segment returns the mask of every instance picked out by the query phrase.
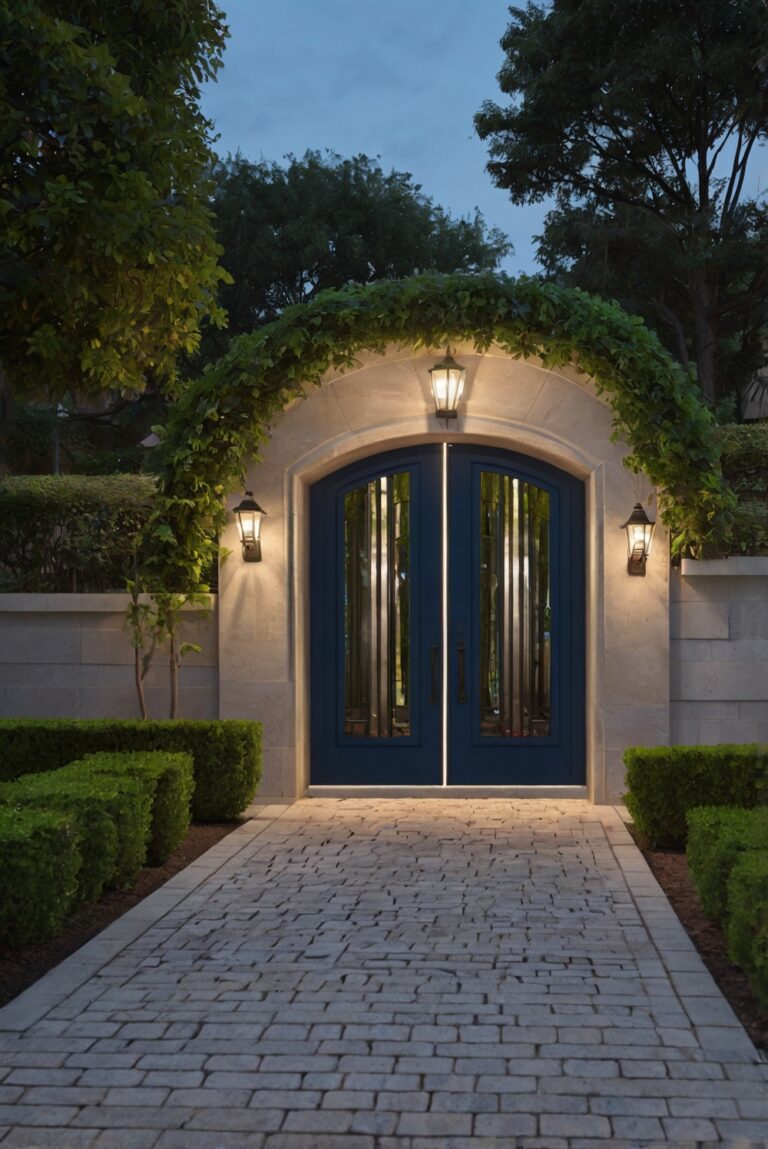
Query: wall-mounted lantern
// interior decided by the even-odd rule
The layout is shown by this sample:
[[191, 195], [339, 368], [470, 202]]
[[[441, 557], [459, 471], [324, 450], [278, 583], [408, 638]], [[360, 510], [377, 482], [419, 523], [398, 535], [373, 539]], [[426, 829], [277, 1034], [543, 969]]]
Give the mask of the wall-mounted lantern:
[[463, 392], [466, 373], [466, 369], [457, 363], [448, 350], [444, 359], [437, 363], [430, 369], [431, 387], [435, 405], [435, 413], [437, 418], [452, 419], [457, 418], [458, 410], [458, 405]]
[[245, 562], [257, 562], [262, 560], [260, 531], [262, 517], [266, 513], [253, 498], [253, 492], [247, 490], [243, 499], [234, 509], [234, 513], [239, 536], [242, 546], [242, 554]]
[[650, 555], [656, 523], [650, 520], [641, 503], [636, 503], [630, 516], [622, 526], [626, 530], [628, 551], [628, 574], [635, 576], [645, 576], [647, 559]]

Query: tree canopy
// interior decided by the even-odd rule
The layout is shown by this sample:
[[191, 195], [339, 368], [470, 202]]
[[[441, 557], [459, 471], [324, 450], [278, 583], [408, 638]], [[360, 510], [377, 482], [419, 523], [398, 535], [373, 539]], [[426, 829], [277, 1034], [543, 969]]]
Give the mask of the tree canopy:
[[208, 0], [107, 0], [84, 4], [78, 0], [0, 0], [0, 309], [0, 368], [16, 394], [56, 398], [73, 389], [85, 397], [108, 390], [141, 391], [148, 376], [165, 383], [175, 380], [179, 353], [196, 349], [202, 318], [221, 319], [216, 294], [221, 275], [204, 177], [211, 162], [209, 124], [198, 107], [201, 82], [216, 75], [226, 33], [222, 13]]
[[768, 134], [768, 21], [763, 0], [581, 0], [557, 0], [511, 9], [512, 20], [501, 42], [507, 56], [498, 78], [503, 93], [512, 99], [506, 106], [487, 101], [475, 119], [478, 133], [489, 142], [491, 176], [518, 204], [557, 195], [557, 210], [549, 215], [539, 251], [546, 270], [571, 282], [610, 294], [648, 317], [683, 363], [694, 362], [703, 394], [711, 402], [749, 375], [759, 358], [759, 332], [768, 317], [768, 216], [762, 199], [750, 189], [751, 162]]
[[277, 318], [287, 306], [310, 301], [319, 291], [433, 270], [445, 272], [493, 270], [512, 246], [498, 229], [487, 229], [479, 211], [470, 219], [455, 219], [421, 192], [409, 173], [383, 171], [378, 161], [361, 154], [347, 160], [336, 154], [309, 150], [300, 158], [288, 155], [285, 164], [250, 161], [238, 154], [216, 165], [212, 173], [215, 187], [212, 201], [219, 240], [223, 247], [222, 263], [235, 282], [222, 288], [220, 299], [229, 316], [228, 330], [210, 332], [205, 339], [205, 360], [213, 359], [224, 351], [232, 335], [246, 333]]

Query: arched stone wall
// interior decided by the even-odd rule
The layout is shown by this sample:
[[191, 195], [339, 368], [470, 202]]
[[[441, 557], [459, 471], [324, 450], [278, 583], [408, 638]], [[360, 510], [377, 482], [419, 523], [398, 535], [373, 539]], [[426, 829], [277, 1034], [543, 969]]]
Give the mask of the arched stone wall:
[[264, 722], [265, 766], [261, 795], [291, 799], [305, 792], [308, 776], [308, 490], [314, 481], [356, 459], [417, 442], [473, 442], [516, 450], [546, 460], [584, 480], [587, 510], [587, 762], [589, 794], [595, 802], [617, 801], [623, 789], [622, 750], [629, 744], [666, 744], [669, 734], [668, 560], [661, 525], [645, 579], [627, 577], [625, 534], [619, 529], [637, 499], [654, 505], [649, 481], [623, 467], [624, 447], [611, 441], [611, 413], [586, 376], [567, 369], [549, 370], [533, 360], [517, 361], [494, 347], [482, 355], [458, 345], [453, 352], [467, 368], [467, 383], [459, 417], [449, 429], [434, 417], [428, 371], [436, 356], [407, 349], [392, 349], [385, 355], [365, 354], [355, 370], [328, 376], [320, 388], [311, 388], [276, 419], [259, 467], [249, 468], [249, 484], [269, 514], [263, 526], [263, 562], [242, 564], [234, 526], [227, 530], [222, 543], [234, 552], [221, 568], [219, 604], [220, 716], [249, 717]]

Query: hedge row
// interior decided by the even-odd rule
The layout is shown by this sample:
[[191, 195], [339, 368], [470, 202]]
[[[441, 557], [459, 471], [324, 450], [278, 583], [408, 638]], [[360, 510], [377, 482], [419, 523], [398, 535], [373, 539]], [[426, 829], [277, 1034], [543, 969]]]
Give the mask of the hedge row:
[[686, 852], [693, 879], [699, 893], [704, 911], [710, 918], [722, 922], [726, 916], [728, 883], [732, 868], [746, 850], [768, 849], [768, 808], [763, 807], [751, 810], [735, 807], [706, 807], [693, 808], [688, 815], [688, 839]]
[[72, 592], [125, 591], [127, 579], [133, 577], [135, 555], [152, 509], [156, 486], [153, 476], [141, 475], [82, 476], [78, 475], [38, 475], [30, 476], [6, 476], [0, 479], [0, 590], [15, 592]]
[[70, 813], [57, 813], [47, 809], [3, 807], [0, 803], [0, 871], [4, 877], [0, 889], [0, 937], [8, 944], [18, 944], [51, 936], [58, 929], [75, 900], [78, 887], [78, 876], [83, 860], [79, 850], [75, 816]]
[[159, 750], [175, 753], [189, 753], [193, 759], [194, 785], [192, 816], [195, 821], [221, 821], [236, 818], [253, 798], [261, 775], [261, 727], [259, 723], [243, 720], [90, 720], [64, 719], [0, 719], [0, 781], [13, 780], [21, 775], [59, 769], [85, 755], [103, 751], [124, 752]]
[[193, 781], [190, 755], [154, 753], [92, 755], [55, 771], [27, 774], [14, 781], [0, 784], [0, 859], [4, 865], [0, 904], [0, 936], [6, 943], [17, 944], [50, 936], [75, 905], [96, 900], [106, 888], [129, 886], [147, 860], [160, 865], [186, 834]]
[[686, 816], [689, 810], [699, 806], [735, 806], [750, 808], [759, 804], [761, 787], [768, 776], [768, 750], [764, 744], [680, 746], [648, 748], [630, 747], [624, 753], [628, 791], [624, 796], [625, 803], [639, 832], [655, 845], [684, 848], [687, 836]]
[[716, 436], [721, 445], [721, 471], [738, 498], [737, 524], [732, 536], [731, 553], [762, 555], [768, 554], [768, 423], [726, 425], [716, 428]]
[[705, 912], [723, 925], [730, 957], [746, 972], [757, 998], [768, 1007], [768, 807], [749, 810], [727, 807], [703, 807], [694, 809], [688, 815], [689, 830], [687, 856], [693, 879], [700, 895]]
[[[194, 788], [193, 762], [190, 754], [161, 752], [116, 754], [103, 752], [86, 756], [81, 762], [93, 775], [109, 779], [115, 776], [136, 778], [147, 788], [152, 800], [152, 815], [146, 861], [151, 865], [160, 865], [184, 839], [189, 829]], [[80, 765], [76, 763], [54, 773], [57, 778]], [[40, 775], [31, 775], [32, 780]]]

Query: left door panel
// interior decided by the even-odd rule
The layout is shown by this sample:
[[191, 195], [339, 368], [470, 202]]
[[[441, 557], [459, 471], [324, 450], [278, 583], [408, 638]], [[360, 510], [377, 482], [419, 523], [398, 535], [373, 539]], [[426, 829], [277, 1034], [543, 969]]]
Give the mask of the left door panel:
[[436, 785], [442, 781], [441, 598], [440, 459], [438, 446], [382, 454], [346, 468], [313, 485], [310, 498], [310, 674], [311, 782], [317, 785]]

